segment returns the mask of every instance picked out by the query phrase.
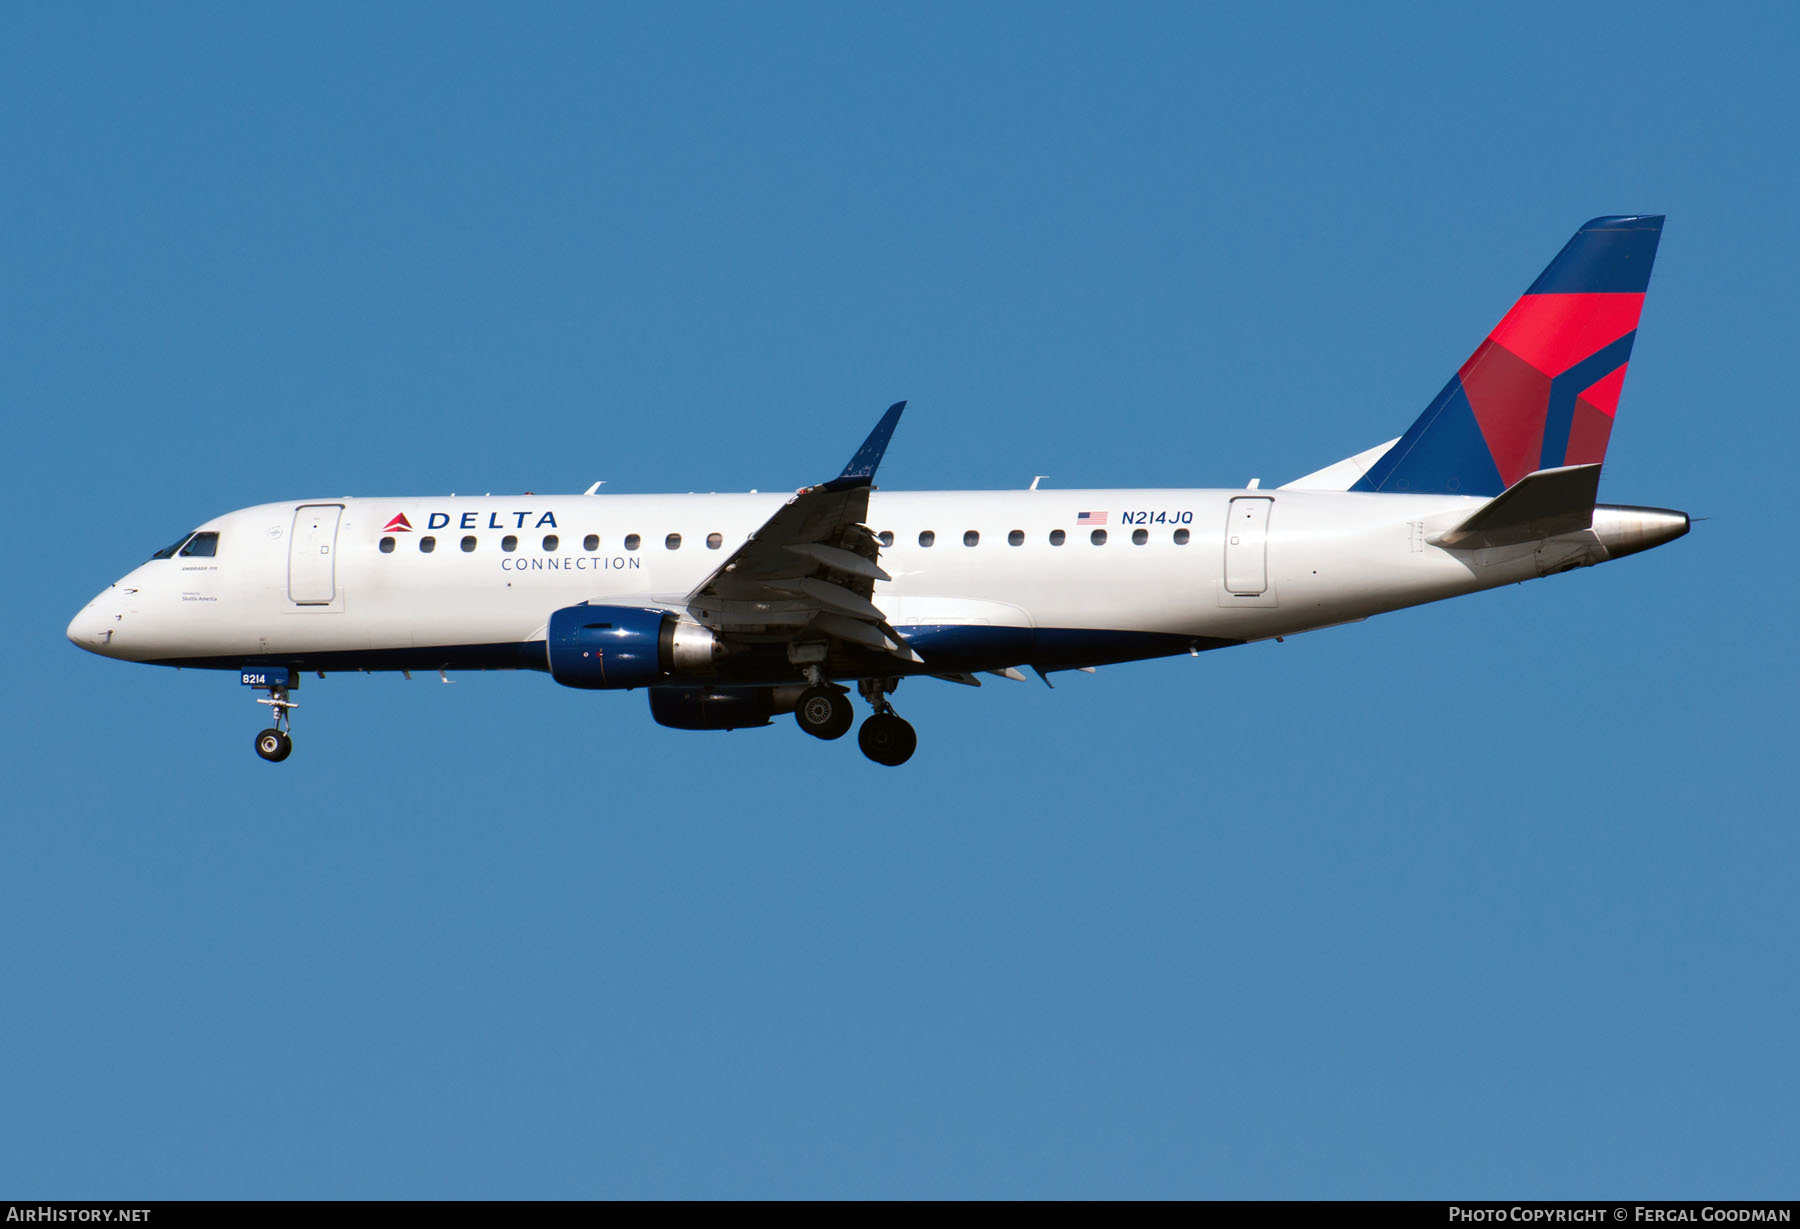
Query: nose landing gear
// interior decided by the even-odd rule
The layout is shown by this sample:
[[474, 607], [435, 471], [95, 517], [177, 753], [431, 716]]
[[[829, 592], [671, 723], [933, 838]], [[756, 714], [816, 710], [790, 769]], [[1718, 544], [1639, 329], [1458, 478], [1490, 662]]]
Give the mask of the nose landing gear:
[[290, 712], [299, 705], [288, 698], [291, 685], [297, 685], [297, 679], [291, 679], [289, 670], [250, 670], [246, 669], [242, 674], [242, 683], [269, 692], [267, 698], [258, 698], [257, 703], [271, 706], [274, 725], [260, 731], [255, 739], [256, 754], [270, 762], [283, 762], [292, 752]]
[[284, 731], [274, 728], [267, 728], [258, 733], [255, 743], [257, 754], [266, 760], [278, 763], [288, 757], [292, 749], [292, 738]]

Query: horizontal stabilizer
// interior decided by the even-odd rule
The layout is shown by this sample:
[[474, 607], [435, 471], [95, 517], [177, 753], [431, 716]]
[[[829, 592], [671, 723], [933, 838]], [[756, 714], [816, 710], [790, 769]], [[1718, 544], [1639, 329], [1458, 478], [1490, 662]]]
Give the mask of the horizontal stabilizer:
[[1477, 549], [1518, 544], [1592, 528], [1600, 467], [1599, 463], [1544, 469], [1526, 475], [1454, 528], [1432, 540], [1434, 544], [1454, 549]]

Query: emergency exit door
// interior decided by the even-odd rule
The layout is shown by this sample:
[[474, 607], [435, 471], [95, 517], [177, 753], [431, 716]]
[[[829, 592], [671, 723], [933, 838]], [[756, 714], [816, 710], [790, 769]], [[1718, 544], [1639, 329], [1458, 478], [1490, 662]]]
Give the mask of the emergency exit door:
[[336, 541], [343, 504], [313, 504], [299, 506], [295, 512], [290, 542], [288, 585], [290, 600], [299, 605], [331, 605], [335, 599], [335, 563]]
[[1268, 588], [1267, 546], [1268, 526], [1272, 497], [1241, 497], [1231, 500], [1226, 531], [1224, 557], [1225, 588], [1230, 595], [1253, 596], [1263, 594]]

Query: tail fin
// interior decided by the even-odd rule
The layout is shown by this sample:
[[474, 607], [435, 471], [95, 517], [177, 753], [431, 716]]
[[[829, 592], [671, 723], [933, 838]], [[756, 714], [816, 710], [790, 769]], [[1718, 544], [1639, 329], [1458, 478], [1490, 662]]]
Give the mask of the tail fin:
[[1351, 489], [1387, 493], [1439, 493], [1495, 496], [1531, 472], [1545, 469], [1600, 463], [1604, 457], [1664, 218], [1657, 215], [1601, 217], [1584, 224], [1402, 437]]

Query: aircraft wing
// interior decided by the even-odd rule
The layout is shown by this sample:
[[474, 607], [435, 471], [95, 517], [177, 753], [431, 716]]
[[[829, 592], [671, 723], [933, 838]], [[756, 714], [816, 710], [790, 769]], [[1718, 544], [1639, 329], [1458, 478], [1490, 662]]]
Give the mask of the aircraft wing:
[[746, 643], [792, 641], [812, 635], [842, 652], [888, 654], [913, 664], [921, 660], [888, 624], [871, 599], [874, 581], [890, 579], [878, 564], [880, 544], [865, 524], [874, 475], [906, 403], [891, 406], [841, 473], [831, 481], [801, 489], [684, 600], [691, 616], [723, 637]]

